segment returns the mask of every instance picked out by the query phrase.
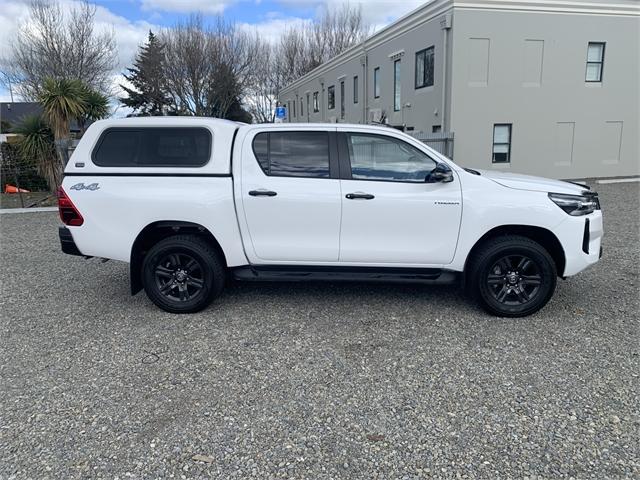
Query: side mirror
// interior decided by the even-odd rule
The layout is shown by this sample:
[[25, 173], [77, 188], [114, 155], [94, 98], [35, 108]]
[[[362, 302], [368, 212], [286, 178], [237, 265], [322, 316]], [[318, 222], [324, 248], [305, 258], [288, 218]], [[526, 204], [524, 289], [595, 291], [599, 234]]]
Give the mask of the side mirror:
[[445, 183], [452, 182], [454, 179], [452, 171], [446, 164], [442, 163], [438, 163], [434, 169], [429, 173], [425, 179], [426, 183]]

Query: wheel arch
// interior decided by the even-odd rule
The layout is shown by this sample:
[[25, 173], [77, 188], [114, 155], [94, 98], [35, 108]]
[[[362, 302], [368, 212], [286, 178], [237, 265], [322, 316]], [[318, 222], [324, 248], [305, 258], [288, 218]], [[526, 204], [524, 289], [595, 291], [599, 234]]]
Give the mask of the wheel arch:
[[519, 235], [530, 239], [538, 243], [545, 248], [554, 261], [559, 276], [562, 276], [565, 269], [566, 261], [566, 255], [561, 243], [555, 234], [546, 228], [527, 225], [515, 225], [503, 225], [495, 227], [488, 231], [481, 237], [477, 240], [469, 252], [465, 260], [464, 271], [466, 273], [471, 260], [480, 246], [490, 239], [507, 235]]
[[222, 261], [225, 269], [227, 265], [227, 260], [224, 252], [220, 244], [213, 234], [205, 227], [199, 224], [193, 222], [170, 220], [152, 222], [143, 228], [139, 233], [133, 243], [130, 258], [130, 278], [131, 294], [134, 295], [143, 288], [142, 284], [141, 269], [144, 257], [149, 249], [158, 242], [173, 235], [182, 234], [191, 234], [200, 236], [213, 246]]

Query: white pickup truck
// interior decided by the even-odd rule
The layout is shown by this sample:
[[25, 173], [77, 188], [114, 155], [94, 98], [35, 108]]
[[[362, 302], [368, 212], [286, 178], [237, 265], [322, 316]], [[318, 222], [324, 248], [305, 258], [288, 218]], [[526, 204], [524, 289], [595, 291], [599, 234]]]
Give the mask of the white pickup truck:
[[280, 281], [327, 280], [461, 283], [492, 314], [514, 317], [528, 315], [542, 308], [553, 295], [557, 277], [571, 277], [600, 259], [603, 224], [598, 195], [582, 184], [497, 172], [464, 169], [412, 137], [391, 128], [365, 125], [329, 124], [286, 124], [246, 125], [217, 119], [160, 117], [99, 121], [90, 126], [68, 163], [59, 193], [60, 239], [64, 253], [129, 262], [132, 295], [144, 288], [151, 301], [169, 313], [195, 312], [207, 306], [222, 291], [226, 279]]

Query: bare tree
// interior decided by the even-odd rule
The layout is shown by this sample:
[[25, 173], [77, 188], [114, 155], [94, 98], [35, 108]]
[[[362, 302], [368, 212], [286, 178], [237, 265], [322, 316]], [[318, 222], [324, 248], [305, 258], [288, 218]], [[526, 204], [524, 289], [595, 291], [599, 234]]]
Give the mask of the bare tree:
[[279, 71], [276, 50], [272, 45], [267, 42], [263, 41], [256, 35], [253, 40], [257, 43], [256, 48], [255, 64], [253, 67], [254, 76], [252, 81], [245, 97], [245, 103], [254, 120], [259, 123], [268, 123], [274, 121], [278, 93], [282, 85], [282, 77]]
[[[353, 8], [347, 3], [338, 10], [325, 9], [320, 18], [311, 25], [310, 48], [312, 57], [311, 62], [315, 61], [323, 63], [363, 40], [369, 33], [371, 29], [363, 22], [361, 7]], [[318, 65], [312, 66], [314, 68]]]
[[41, 90], [45, 78], [80, 80], [93, 89], [105, 94], [110, 94], [110, 75], [116, 63], [117, 53], [115, 40], [113, 31], [96, 32], [95, 19], [96, 7], [86, 1], [73, 5], [66, 14], [58, 0], [32, 0], [30, 4], [30, 17], [21, 27], [12, 43], [9, 58], [3, 60], [2, 64], [12, 66], [11, 71], [2, 71], [8, 76], [18, 92], [26, 99], [32, 100], [37, 98]]
[[334, 11], [325, 8], [324, 12], [312, 22], [287, 29], [276, 44], [270, 45], [261, 41], [254, 69], [259, 75], [249, 98], [252, 114], [257, 121], [272, 122], [279, 92], [282, 88], [349, 48], [364, 40], [371, 30], [363, 21], [361, 8], [345, 4], [341, 9]]
[[361, 7], [353, 7], [347, 3], [338, 10], [330, 10], [326, 7], [321, 15], [311, 23], [296, 27], [289, 30], [283, 35], [279, 47], [279, 56], [283, 62], [283, 66], [290, 74], [295, 79], [307, 73], [365, 39], [371, 29], [363, 22]]
[[260, 44], [251, 35], [236, 28], [234, 24], [225, 22], [220, 16], [212, 26], [205, 26], [200, 15], [196, 15], [162, 32], [161, 39], [165, 46], [166, 63], [165, 70], [167, 92], [173, 103], [174, 113], [188, 115], [226, 117], [230, 109], [248, 90], [254, 81], [256, 60]]

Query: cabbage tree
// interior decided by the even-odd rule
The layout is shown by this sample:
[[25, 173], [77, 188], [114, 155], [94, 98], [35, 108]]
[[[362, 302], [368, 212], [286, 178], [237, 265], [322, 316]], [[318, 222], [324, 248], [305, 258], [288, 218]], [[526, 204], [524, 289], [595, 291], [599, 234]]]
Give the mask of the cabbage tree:
[[41, 115], [31, 115], [23, 118], [20, 123], [13, 128], [13, 132], [20, 135], [17, 145], [19, 154], [22, 162], [28, 163], [33, 162], [38, 172], [48, 183], [50, 190], [55, 190], [61, 182], [62, 176], [62, 165], [56, 155], [54, 144], [54, 136], [48, 124]]
[[71, 142], [70, 133], [70, 125], [73, 120], [83, 116], [87, 108], [86, 95], [87, 89], [81, 81], [73, 79], [63, 79], [45, 78], [39, 98], [44, 111], [44, 115], [53, 133], [56, 151], [63, 166], [68, 162], [68, 150]]

